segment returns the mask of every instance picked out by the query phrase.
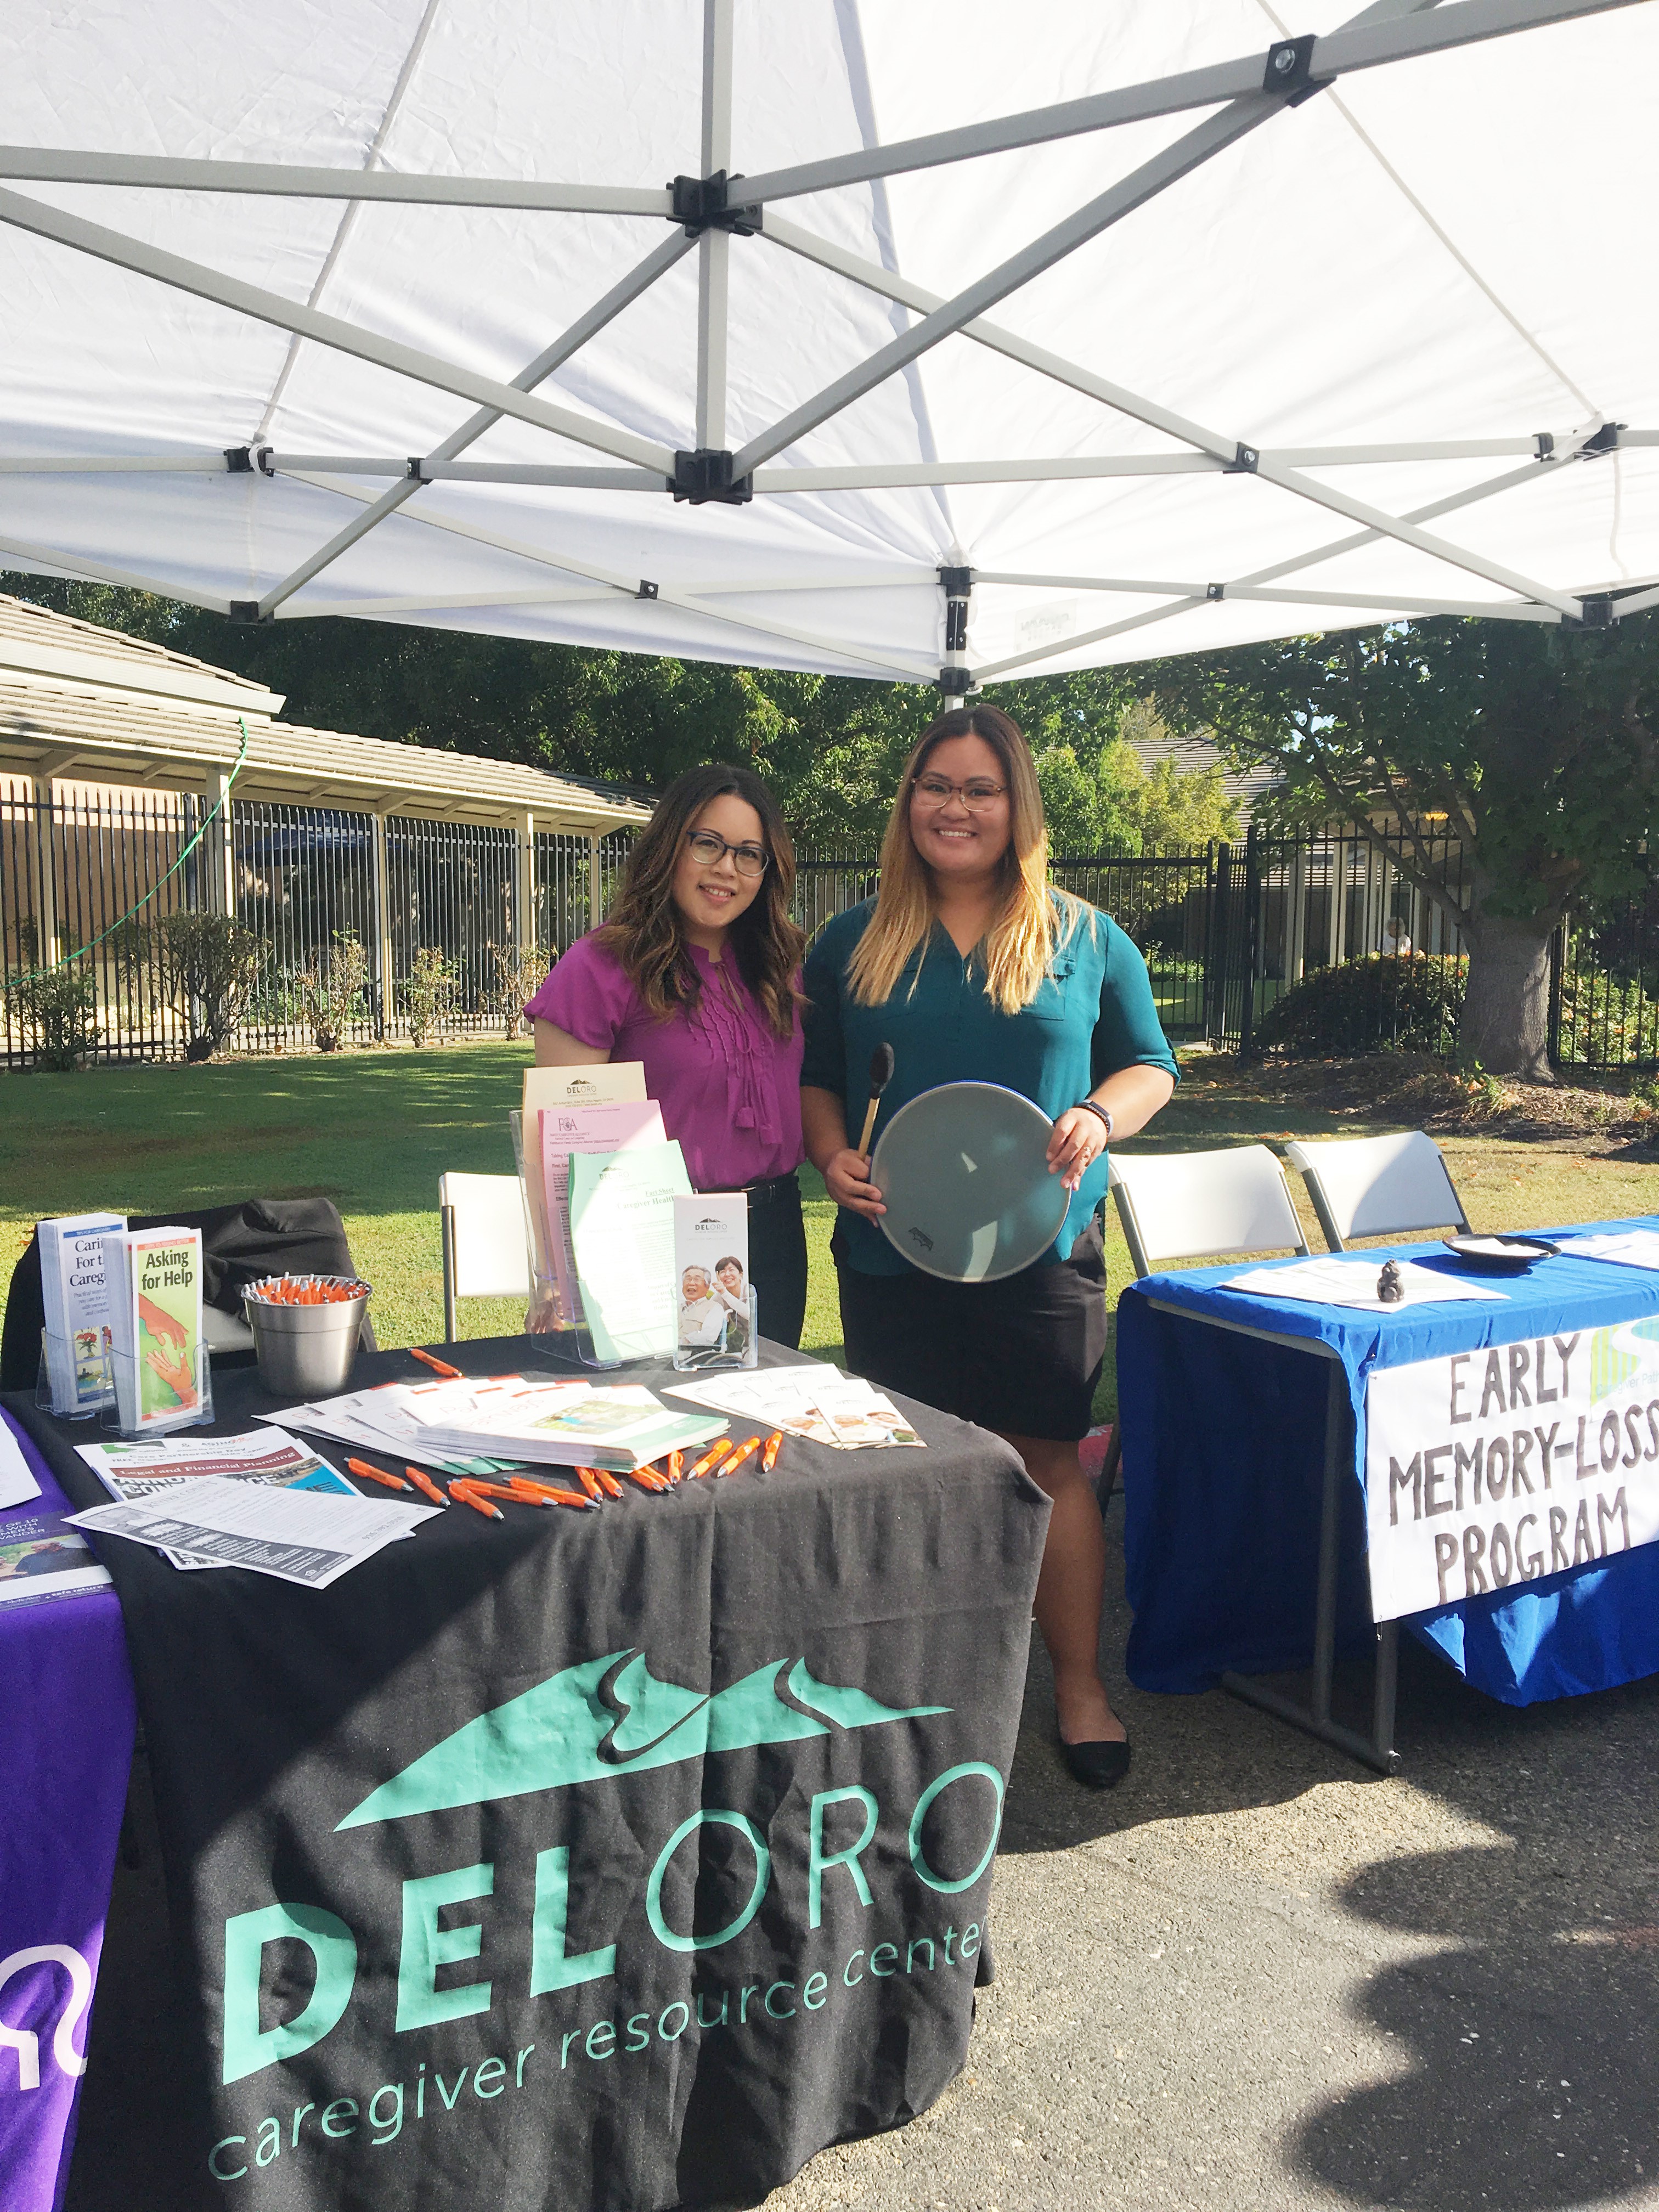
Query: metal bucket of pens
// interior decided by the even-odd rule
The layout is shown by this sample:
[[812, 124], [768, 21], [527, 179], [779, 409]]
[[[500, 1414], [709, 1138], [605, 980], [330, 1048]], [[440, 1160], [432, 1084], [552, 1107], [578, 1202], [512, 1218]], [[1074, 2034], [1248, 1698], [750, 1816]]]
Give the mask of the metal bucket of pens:
[[343, 1389], [355, 1359], [371, 1285], [357, 1279], [313, 1273], [268, 1277], [246, 1286], [243, 1293], [245, 1315], [254, 1336], [258, 1367], [265, 1386], [273, 1395], [307, 1400]]

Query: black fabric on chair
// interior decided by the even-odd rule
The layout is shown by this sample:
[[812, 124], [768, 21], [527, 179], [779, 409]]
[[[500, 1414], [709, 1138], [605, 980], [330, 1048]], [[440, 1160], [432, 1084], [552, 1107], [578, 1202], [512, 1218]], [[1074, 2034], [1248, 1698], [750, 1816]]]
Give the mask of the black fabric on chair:
[[[199, 1211], [175, 1211], [129, 1220], [133, 1230], [175, 1226], [200, 1228], [204, 1238], [204, 1300], [223, 1311], [240, 1317], [240, 1293], [246, 1285], [272, 1273], [315, 1273], [352, 1275], [356, 1273], [338, 1209], [326, 1198], [252, 1200]], [[33, 1389], [38, 1370], [44, 1311], [37, 1246], [32, 1241], [13, 1270], [0, 1341], [0, 1391]], [[215, 1353], [216, 1365], [251, 1364], [251, 1352]], [[362, 1341], [365, 1350], [377, 1350], [371, 1322], [365, 1314]]]

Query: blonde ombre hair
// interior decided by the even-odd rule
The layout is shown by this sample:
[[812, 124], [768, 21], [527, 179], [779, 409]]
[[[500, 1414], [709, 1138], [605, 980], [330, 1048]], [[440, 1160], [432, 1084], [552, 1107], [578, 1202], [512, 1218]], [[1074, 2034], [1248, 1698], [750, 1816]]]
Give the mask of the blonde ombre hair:
[[968, 735], [981, 738], [997, 755], [1007, 794], [1011, 836], [1000, 865], [1002, 901], [980, 947], [987, 994], [1000, 1012], [1016, 1013], [1033, 1000], [1057, 951], [1090, 908], [1048, 882], [1048, 845], [1038, 780], [1029, 747], [1018, 725], [999, 708], [984, 703], [939, 714], [921, 736], [908, 761], [884, 839], [875, 910], [848, 964], [848, 978], [854, 1002], [867, 1006], [885, 1003], [917, 947], [926, 944], [936, 914], [932, 872], [917, 852], [909, 827], [914, 785], [937, 745]]

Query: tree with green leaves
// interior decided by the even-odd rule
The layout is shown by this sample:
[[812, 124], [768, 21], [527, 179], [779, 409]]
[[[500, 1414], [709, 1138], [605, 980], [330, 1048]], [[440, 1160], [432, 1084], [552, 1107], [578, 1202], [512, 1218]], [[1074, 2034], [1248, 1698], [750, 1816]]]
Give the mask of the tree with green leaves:
[[[1570, 900], [1626, 897], [1645, 884], [1647, 842], [1659, 826], [1659, 620], [1645, 614], [1605, 630], [1440, 617], [1370, 630], [1281, 641], [1143, 670], [1162, 709], [1176, 726], [1207, 726], [1239, 762], [1271, 762], [1281, 772], [1280, 809], [1302, 820], [1349, 823], [1382, 849], [1462, 933], [1471, 958], [1458, 1035], [1459, 1056], [1496, 1073], [1547, 1082], [1548, 945]], [[1421, 825], [1439, 816], [1464, 851], [1462, 889], [1446, 882]], [[1380, 823], [1392, 816], [1404, 827], [1403, 844], [1387, 838]]]

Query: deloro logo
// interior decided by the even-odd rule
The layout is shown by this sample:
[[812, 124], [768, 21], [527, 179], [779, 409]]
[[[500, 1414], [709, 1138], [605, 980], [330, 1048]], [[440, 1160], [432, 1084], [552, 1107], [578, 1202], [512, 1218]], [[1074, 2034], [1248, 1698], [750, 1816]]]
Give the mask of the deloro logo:
[[726, 1750], [790, 1741], [950, 1711], [936, 1705], [894, 1710], [859, 1689], [818, 1683], [801, 1660], [773, 1660], [722, 1691], [708, 1695], [653, 1677], [641, 1653], [627, 1650], [574, 1665], [466, 1723], [372, 1792], [337, 1824], [339, 1830], [617, 1777]]

